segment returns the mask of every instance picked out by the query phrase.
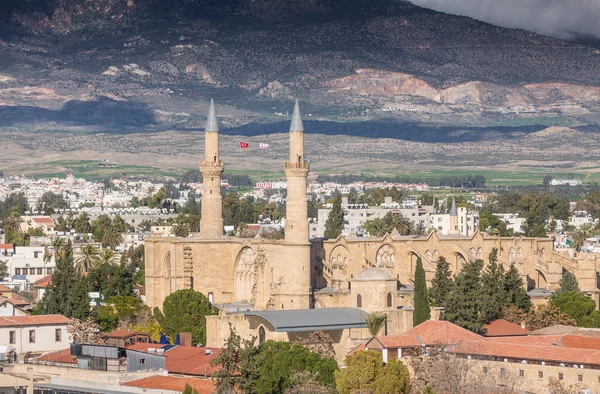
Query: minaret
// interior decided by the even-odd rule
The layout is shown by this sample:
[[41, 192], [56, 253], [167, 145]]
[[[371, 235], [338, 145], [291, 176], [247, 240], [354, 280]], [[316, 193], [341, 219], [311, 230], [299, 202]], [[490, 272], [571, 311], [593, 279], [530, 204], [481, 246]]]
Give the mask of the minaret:
[[210, 107], [205, 130], [205, 159], [200, 161], [200, 171], [203, 177], [203, 194], [201, 204], [202, 213], [200, 225], [200, 236], [223, 236], [223, 230], [222, 206], [221, 185], [221, 176], [224, 170], [224, 164], [219, 158], [219, 129], [215, 110], [214, 99], [211, 99]]
[[275, 270], [272, 274], [274, 278], [281, 278], [283, 283], [275, 288], [272, 293], [274, 309], [305, 309], [311, 307], [311, 246], [309, 240], [307, 194], [307, 176], [309, 172], [309, 163], [304, 160], [304, 130], [297, 98], [290, 128], [290, 158], [284, 165], [287, 181], [286, 217], [285, 234], [285, 252], [280, 257], [278, 263], [273, 266]]
[[451, 235], [456, 235], [460, 234], [458, 226], [458, 214], [455, 199], [453, 198], [451, 207], [450, 212], [450, 228], [448, 234]]
[[290, 130], [290, 156], [289, 161], [285, 163], [285, 171], [287, 179], [286, 221], [285, 238], [286, 242], [306, 244], [309, 240], [307, 193], [307, 176], [309, 172], [309, 163], [304, 160], [304, 130], [300, 112], [299, 103], [296, 99]]

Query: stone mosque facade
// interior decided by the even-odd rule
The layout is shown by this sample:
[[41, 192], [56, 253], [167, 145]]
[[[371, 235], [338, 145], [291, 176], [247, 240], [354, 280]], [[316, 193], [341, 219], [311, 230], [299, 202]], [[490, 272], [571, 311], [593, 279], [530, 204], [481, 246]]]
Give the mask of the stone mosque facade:
[[[401, 309], [412, 306], [412, 286], [417, 258], [422, 259], [428, 283], [434, 277], [437, 259], [444, 256], [455, 273], [468, 261], [487, 257], [494, 247], [499, 250], [499, 261], [506, 267], [513, 263], [522, 276], [534, 301], [547, 298], [549, 291], [556, 289], [565, 269], [575, 274], [582, 289], [598, 303], [598, 264], [594, 258], [575, 258], [553, 250], [553, 240], [548, 238], [490, 237], [477, 231], [472, 236], [460, 236], [456, 230], [445, 236], [433, 232], [426, 236], [402, 236], [395, 232], [382, 237], [341, 236], [336, 240], [309, 239], [307, 203], [307, 177], [311, 167], [304, 154], [304, 129], [299, 106], [296, 100], [290, 131], [290, 156], [283, 166], [288, 182], [285, 239], [240, 238], [224, 235], [220, 186], [224, 165], [219, 156], [219, 131], [214, 102], [211, 102], [205, 135], [205, 158], [199, 162], [203, 177], [203, 194], [200, 233], [187, 238], [171, 237], [152, 237], [145, 240], [146, 303], [151, 307], [161, 307], [165, 298], [176, 290], [189, 288], [204, 293], [213, 304], [241, 304], [258, 311], [340, 307], [357, 307], [369, 312]], [[454, 213], [451, 225], [457, 228], [457, 218]]]

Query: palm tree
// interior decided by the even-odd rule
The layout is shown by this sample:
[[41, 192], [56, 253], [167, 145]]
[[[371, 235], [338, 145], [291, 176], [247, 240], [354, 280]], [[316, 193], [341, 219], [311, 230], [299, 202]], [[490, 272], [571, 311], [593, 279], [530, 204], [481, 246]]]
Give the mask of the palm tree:
[[378, 313], [374, 312], [367, 315], [365, 322], [370, 333], [373, 337], [377, 335], [386, 322], [387, 320], [387, 315], [382, 313]]
[[99, 253], [97, 261], [98, 265], [107, 264], [112, 264], [116, 262], [116, 252], [111, 249], [107, 248], [105, 249], [104, 249]]
[[108, 248], [114, 248], [119, 245], [123, 242], [123, 237], [121, 233], [111, 226], [104, 233], [102, 240], [103, 247]]
[[99, 251], [94, 245], [88, 244], [81, 248], [80, 254], [75, 261], [77, 264], [79, 272], [87, 272], [91, 269], [96, 268], [99, 261]]
[[585, 243], [587, 238], [591, 235], [592, 235], [592, 225], [588, 223], [587, 223], [583, 225], [574, 233], [573, 238], [573, 245], [575, 249], [579, 252], [581, 248]]
[[171, 233], [178, 237], [186, 237], [188, 236], [190, 231], [188, 225], [184, 223], [176, 223], [172, 225]]
[[54, 239], [52, 243], [52, 247], [54, 252], [55, 259], [63, 256], [64, 254], [64, 250], [67, 242], [65, 238], [58, 237]]

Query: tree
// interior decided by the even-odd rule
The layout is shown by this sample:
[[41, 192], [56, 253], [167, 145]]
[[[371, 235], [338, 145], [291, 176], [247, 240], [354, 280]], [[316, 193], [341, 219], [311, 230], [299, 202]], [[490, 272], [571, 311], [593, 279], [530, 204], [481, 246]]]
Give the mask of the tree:
[[199, 394], [198, 390], [194, 389], [189, 383], [186, 383], [185, 387], [182, 393], [183, 394]]
[[102, 250], [97, 256], [97, 260], [96, 265], [111, 264], [115, 264], [117, 259], [116, 253], [111, 249], [102, 249]]
[[162, 312], [157, 308], [154, 309], [154, 314], [164, 333], [170, 337], [173, 342], [178, 334], [182, 332], [192, 332], [192, 344], [206, 343], [206, 321], [205, 316], [210, 315], [214, 315], [218, 313], [218, 309], [212, 306], [207, 297], [202, 294], [191, 289], [183, 289], [175, 292], [164, 299]]
[[455, 276], [452, 291], [448, 295], [446, 299], [446, 310], [443, 317], [448, 321], [477, 333], [483, 334], [483, 319], [481, 313], [481, 272], [483, 265], [483, 260], [476, 260], [472, 262], [467, 262], [459, 272]]
[[78, 233], [86, 234], [91, 233], [92, 233], [92, 227], [90, 224], [89, 220], [89, 216], [86, 212], [82, 212], [73, 223], [73, 229]]
[[494, 247], [489, 256], [489, 261], [481, 276], [482, 285], [481, 290], [481, 312], [483, 320], [488, 322], [502, 317], [502, 308], [506, 300], [506, 294], [504, 286], [505, 273], [502, 265], [498, 264], [497, 254], [498, 250]]
[[377, 335], [385, 324], [387, 320], [387, 314], [372, 312], [374, 313], [369, 313], [365, 320], [365, 322], [370, 333], [373, 337]]
[[383, 366], [381, 353], [373, 350], [360, 351], [346, 357], [345, 364], [348, 367], [335, 372], [335, 377], [336, 387], [339, 394], [362, 393], [409, 393], [411, 389], [410, 379], [410, 375], [407, 368], [401, 361], [395, 360], [391, 360]]
[[8, 277], [9, 274], [8, 265], [6, 261], [0, 261], [0, 280], [2, 280], [7, 277]]
[[553, 298], [559, 295], [564, 292], [573, 292], [571, 291], [579, 292], [579, 287], [578, 282], [574, 274], [567, 270], [564, 270], [561, 278], [559, 281], [559, 287], [554, 293], [551, 298]]
[[188, 237], [190, 232], [189, 227], [186, 223], [176, 223], [172, 225], [171, 233], [178, 237]]
[[554, 179], [552, 175], [545, 175], [543, 179], [542, 185], [545, 186], [550, 186], [551, 183], [553, 179]]
[[423, 266], [421, 257], [418, 257], [416, 264], [414, 286], [414, 303], [413, 322], [413, 326], [416, 326], [430, 319], [430, 312], [429, 299], [426, 282], [425, 273]]
[[332, 209], [325, 224], [325, 228], [324, 237], [330, 239], [336, 239], [342, 233], [344, 226], [344, 212], [341, 205], [341, 195], [339, 195], [334, 200]]
[[258, 373], [253, 373], [249, 376], [250, 369], [248, 367], [250, 357], [248, 355], [254, 356], [258, 353], [258, 349], [254, 345], [256, 337], [243, 341], [232, 326], [230, 326], [230, 335], [220, 353], [215, 359], [211, 361], [211, 365], [217, 368], [213, 376], [215, 380], [215, 393], [220, 394], [226, 394], [235, 393], [238, 382], [242, 387], [242, 392], [249, 392], [257, 378]]
[[80, 254], [75, 261], [77, 265], [79, 272], [87, 272], [91, 269], [96, 267], [100, 260], [99, 255], [98, 249], [94, 246], [89, 243], [81, 248]]
[[446, 298], [452, 288], [453, 281], [451, 275], [450, 266], [444, 257], [440, 256], [437, 263], [435, 276], [432, 280], [430, 289], [429, 290], [430, 302], [433, 306], [440, 307], [444, 307]]
[[36, 307], [36, 311], [41, 314], [62, 314], [68, 317], [72, 317], [84, 320], [88, 317], [89, 312], [88, 284], [86, 279], [78, 273], [75, 267], [71, 242], [69, 240], [66, 244], [63, 250], [56, 250], [56, 266], [49, 285], [42, 299]]
[[90, 291], [100, 292], [106, 301], [111, 297], [118, 295], [129, 296], [133, 296], [135, 270], [127, 266], [110, 262], [101, 262], [97, 267], [89, 271], [87, 276], [90, 286]]
[[510, 322], [517, 324], [525, 323], [526, 330], [533, 331], [554, 325], [561, 325], [574, 326], [578, 323], [573, 319], [561, 311], [558, 307], [551, 305], [540, 305], [536, 308], [531, 308], [528, 312], [515, 306], [508, 306], [503, 309], [503, 318]]
[[46, 215], [54, 214], [57, 209], [61, 209], [68, 208], [68, 204], [64, 198], [62, 194], [56, 194], [50, 191], [43, 193], [38, 206], [38, 211], [44, 211]]
[[385, 365], [382, 371], [375, 380], [373, 387], [376, 394], [395, 394], [402, 393], [407, 394], [411, 392], [411, 378], [407, 367], [402, 361], [395, 359], [390, 359]]
[[578, 322], [579, 324], [583, 318], [591, 314], [596, 308], [595, 302], [589, 297], [578, 291], [562, 291], [559, 295], [552, 298], [551, 305], [558, 307], [561, 311]]
[[123, 237], [121, 233], [116, 228], [111, 226], [103, 233], [102, 242], [103, 247], [108, 248], [115, 248], [120, 245], [123, 241]]
[[528, 311], [530, 310], [532, 304], [530, 299], [524, 286], [523, 280], [515, 266], [512, 263], [509, 269], [504, 276], [503, 283], [505, 298], [504, 306], [515, 306], [523, 310]]
[[407, 235], [416, 234], [417, 232], [412, 221], [400, 214], [393, 214], [389, 212], [382, 218], [377, 218], [373, 220], [368, 220], [363, 224], [363, 228], [372, 236], [383, 236], [386, 234], [391, 234], [394, 230], [398, 231], [400, 235]]

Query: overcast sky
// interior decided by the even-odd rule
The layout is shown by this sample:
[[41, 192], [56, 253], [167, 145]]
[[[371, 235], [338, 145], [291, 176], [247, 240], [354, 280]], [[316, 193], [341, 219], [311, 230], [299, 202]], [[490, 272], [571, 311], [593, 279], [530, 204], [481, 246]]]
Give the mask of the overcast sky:
[[461, 15], [465, 15], [497, 25], [505, 27], [526, 29], [540, 33], [564, 38], [576, 33], [590, 34], [600, 37], [600, 0], [412, 0], [414, 4], [444, 12]]

